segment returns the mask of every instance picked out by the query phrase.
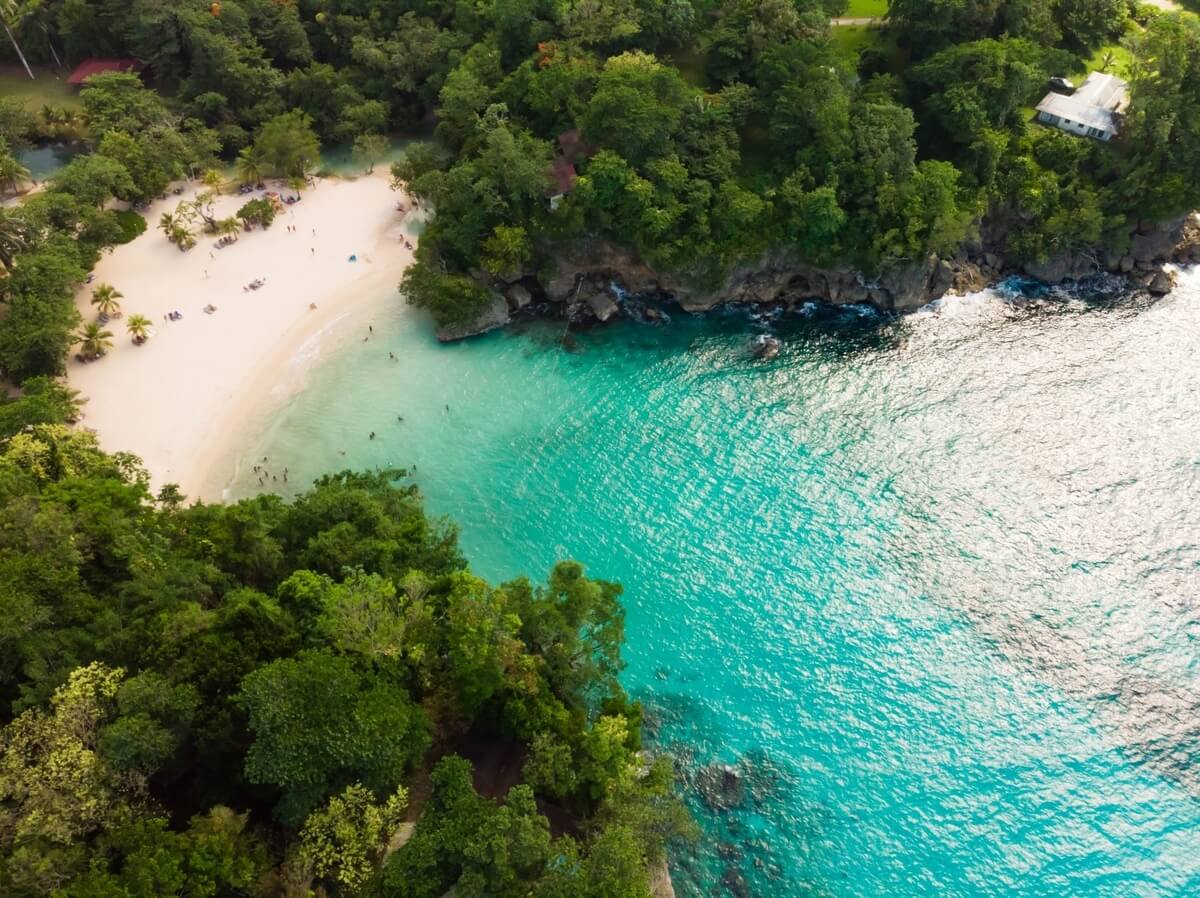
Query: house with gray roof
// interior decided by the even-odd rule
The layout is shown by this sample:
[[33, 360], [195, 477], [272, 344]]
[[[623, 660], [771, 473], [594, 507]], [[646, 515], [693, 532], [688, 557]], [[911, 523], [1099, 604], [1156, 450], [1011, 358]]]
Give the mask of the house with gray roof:
[[1050, 92], [1036, 108], [1038, 120], [1072, 134], [1090, 137], [1107, 142], [1119, 133], [1122, 115], [1129, 103], [1129, 84], [1116, 76], [1093, 71], [1081, 86], [1070, 94]]

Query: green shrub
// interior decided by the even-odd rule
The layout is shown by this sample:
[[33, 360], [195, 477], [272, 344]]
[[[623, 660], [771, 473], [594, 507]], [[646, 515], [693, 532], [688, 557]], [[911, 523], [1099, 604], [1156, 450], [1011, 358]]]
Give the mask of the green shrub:
[[135, 239], [147, 230], [147, 224], [145, 219], [135, 211], [129, 210], [125, 211], [116, 211], [114, 215], [119, 225], [120, 233], [118, 244], [126, 244]]

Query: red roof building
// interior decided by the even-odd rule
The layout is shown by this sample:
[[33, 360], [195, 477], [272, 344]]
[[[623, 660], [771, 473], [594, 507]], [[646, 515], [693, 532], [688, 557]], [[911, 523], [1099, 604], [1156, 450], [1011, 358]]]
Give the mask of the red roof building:
[[83, 61], [71, 74], [67, 79], [67, 84], [82, 85], [86, 79], [94, 75], [112, 72], [129, 72], [140, 73], [144, 68], [144, 64], [136, 60], [130, 59], [98, 59], [94, 58]]
[[552, 164], [548, 175], [555, 186], [547, 191], [549, 195], [565, 195], [573, 190], [578, 176], [574, 165], [564, 157], [558, 156]]
[[585, 142], [577, 128], [562, 133], [558, 137], [558, 141], [562, 155], [573, 164], [581, 158], [586, 159], [594, 154], [595, 148]]
[[578, 130], [573, 129], [558, 136], [561, 154], [554, 159], [548, 174], [554, 186], [547, 190], [547, 195], [552, 198], [552, 208], [556, 208], [561, 198], [572, 191], [575, 187], [578, 175], [575, 162], [580, 159], [586, 159], [594, 153], [595, 148], [585, 143]]

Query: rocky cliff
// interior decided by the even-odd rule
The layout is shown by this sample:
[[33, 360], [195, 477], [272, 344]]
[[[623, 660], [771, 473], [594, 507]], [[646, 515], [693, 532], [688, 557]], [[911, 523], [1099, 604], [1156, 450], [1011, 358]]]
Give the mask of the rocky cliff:
[[990, 250], [985, 243], [967, 250], [956, 262], [956, 290], [965, 291], [981, 289], [1006, 274], [1018, 273], [1052, 285], [1075, 281], [1103, 272], [1122, 275], [1135, 285], [1158, 295], [1168, 294], [1174, 285], [1174, 275], [1163, 265], [1200, 263], [1200, 218], [1194, 214], [1160, 223], [1142, 221], [1129, 223], [1128, 250], [1122, 253], [1084, 247], [1052, 257], [1044, 261], [1010, 265], [1000, 253]]
[[673, 274], [656, 271], [628, 249], [597, 237], [540, 247], [542, 257], [551, 261], [541, 273], [526, 272], [512, 281], [491, 284], [497, 290], [490, 308], [475, 325], [438, 331], [440, 340], [455, 340], [507, 324], [510, 315], [534, 311], [573, 321], [607, 321], [621, 313], [612, 288], [635, 294], [671, 298], [687, 311], [703, 312], [725, 302], [792, 304], [816, 300], [836, 305], [868, 303], [885, 310], [906, 311], [916, 309], [951, 292], [965, 293], [979, 290], [1009, 275], [1023, 275], [1051, 284], [1081, 279], [1105, 271], [1125, 275], [1135, 284], [1160, 295], [1171, 290], [1174, 278], [1162, 264], [1200, 262], [1200, 219], [1193, 215], [1166, 223], [1131, 222], [1128, 253], [1118, 254], [1083, 248], [1037, 263], [1014, 264], [995, 248], [1003, 241], [984, 239], [948, 260], [932, 256], [914, 263], [894, 266], [871, 278], [851, 269], [812, 267], [783, 252], [771, 253], [733, 270], [718, 286], [703, 289]]

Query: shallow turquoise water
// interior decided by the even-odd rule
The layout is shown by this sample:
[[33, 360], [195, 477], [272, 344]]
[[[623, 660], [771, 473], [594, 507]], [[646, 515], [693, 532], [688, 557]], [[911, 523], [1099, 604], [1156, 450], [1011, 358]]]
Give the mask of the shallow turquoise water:
[[557, 557], [579, 557], [594, 575], [623, 581], [629, 610], [626, 684], [650, 706], [659, 745], [677, 752], [688, 772], [713, 761], [740, 765], [757, 786], [743, 808], [721, 814], [692, 799], [708, 836], [695, 852], [673, 860], [682, 895], [720, 894], [735, 869], [758, 896], [1195, 896], [1200, 888], [1200, 273], [1192, 271], [1176, 294], [1159, 301], [1116, 296], [1024, 298], [989, 292], [898, 320], [855, 309], [788, 316], [770, 325], [785, 341], [781, 358], [766, 364], [747, 360], [746, 343], [762, 326], [738, 310], [701, 320], [675, 311], [667, 327], [625, 324], [576, 336], [573, 352], [562, 347], [560, 327], [534, 326], [448, 347], [437, 346], [425, 320], [400, 306], [373, 322], [374, 336], [327, 361], [246, 455], [290, 468], [292, 485], [344, 466], [413, 465], [433, 511], [454, 516], [475, 569], [494, 579], [545, 571]]
[[16, 152], [16, 158], [29, 169], [31, 177], [39, 181], [45, 180], [56, 174], [81, 152], [82, 148], [78, 145], [59, 145], [55, 146], [37, 147]]

